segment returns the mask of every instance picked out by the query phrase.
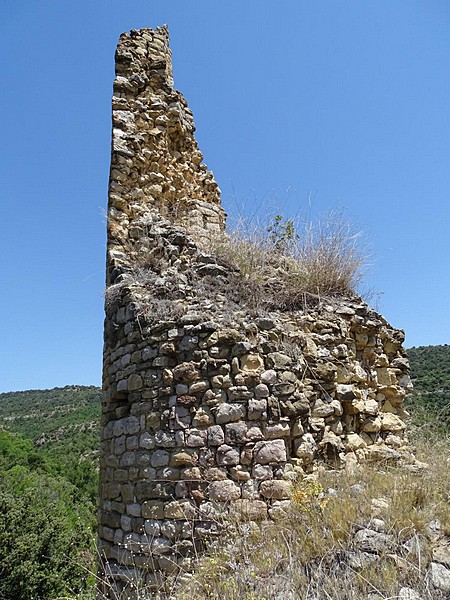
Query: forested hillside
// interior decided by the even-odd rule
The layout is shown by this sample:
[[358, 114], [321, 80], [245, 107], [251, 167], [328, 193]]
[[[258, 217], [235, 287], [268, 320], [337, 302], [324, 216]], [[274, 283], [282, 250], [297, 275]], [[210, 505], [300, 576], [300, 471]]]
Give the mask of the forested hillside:
[[46, 470], [62, 476], [77, 487], [95, 503], [97, 494], [97, 460], [99, 440], [100, 400], [100, 389], [94, 386], [68, 386], [49, 390], [33, 390], [0, 394], [0, 428], [15, 434], [19, 434], [32, 442], [35, 459], [46, 465]]
[[413, 420], [417, 423], [424, 423], [429, 421], [446, 428], [450, 427], [450, 345], [412, 347], [408, 352], [411, 368], [411, 374], [414, 387], [414, 391], [409, 398], [408, 409], [412, 412]]
[[97, 461], [100, 403], [100, 390], [95, 387], [68, 386], [49, 390], [38, 390], [0, 394], [0, 597], [11, 600], [48, 599], [57, 597], [78, 595], [94, 583], [89, 573], [95, 563], [95, 516], [98, 486]]
[[0, 421], [2, 427], [21, 434], [34, 440], [42, 438], [40, 442], [74, 438], [74, 432], [84, 432], [98, 427], [100, 411], [100, 389], [94, 386], [67, 386], [63, 388], [55, 388], [48, 390], [34, 390], [4, 393], [0, 394]]

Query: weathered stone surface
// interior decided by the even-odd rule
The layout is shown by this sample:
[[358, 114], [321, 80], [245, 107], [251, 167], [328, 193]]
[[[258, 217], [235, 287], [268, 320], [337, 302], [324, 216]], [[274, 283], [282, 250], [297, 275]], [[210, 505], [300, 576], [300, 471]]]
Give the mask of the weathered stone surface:
[[133, 374], [129, 376], [128, 385], [128, 391], [133, 392], [131, 391], [136, 391], [142, 389], [143, 385], [143, 381], [141, 376], [137, 374]]
[[450, 593], [450, 569], [441, 564], [436, 562], [431, 562], [429, 570], [429, 576], [432, 583], [438, 590], [445, 592]]
[[193, 429], [185, 431], [186, 446], [191, 447], [199, 447], [207, 445], [207, 437], [208, 433], [206, 430]]
[[361, 436], [355, 433], [353, 433], [348, 435], [345, 444], [346, 449], [352, 451], [360, 449], [365, 447], [367, 443], [363, 440]]
[[329, 402], [325, 402], [320, 399], [317, 399], [313, 407], [312, 412], [312, 417], [327, 417], [333, 415], [335, 411], [335, 407]]
[[317, 444], [312, 434], [305, 434], [294, 442], [295, 455], [299, 458], [308, 461], [308, 462], [313, 460], [315, 456], [317, 449]]
[[394, 449], [384, 444], [375, 444], [365, 449], [367, 459], [375, 461], [391, 461], [396, 462], [401, 459], [401, 454]]
[[224, 480], [212, 482], [209, 486], [208, 490], [209, 498], [214, 501], [227, 502], [241, 498], [241, 490], [239, 486], [232, 481], [228, 480]]
[[397, 415], [387, 412], [382, 414], [381, 419], [381, 429], [384, 431], [391, 431], [396, 433], [401, 431], [405, 429], [406, 427], [405, 423]]
[[177, 467], [182, 466], [186, 466], [195, 465], [197, 461], [196, 456], [185, 452], [177, 452], [171, 456], [171, 465]]
[[232, 404], [222, 403], [218, 408], [216, 415], [216, 420], [217, 424], [223, 424], [239, 420], [245, 417], [245, 409], [242, 405], [238, 404]]
[[195, 506], [191, 501], [187, 500], [180, 500], [171, 502], [165, 504], [164, 509], [164, 518], [169, 519], [193, 519], [196, 513]]
[[354, 536], [353, 540], [355, 547], [361, 551], [380, 554], [388, 551], [394, 549], [394, 542], [391, 536], [368, 529], [365, 528], [358, 531]]
[[290, 366], [293, 362], [291, 358], [287, 355], [281, 352], [275, 352], [267, 354], [267, 364], [270, 369], [283, 369]]
[[286, 448], [283, 440], [274, 440], [272, 441], [264, 441], [256, 443], [254, 450], [254, 459], [255, 463], [263, 464], [278, 463], [287, 461]]
[[267, 419], [267, 399], [250, 399], [248, 403], [248, 417], [250, 420]]
[[256, 354], [248, 354], [241, 358], [241, 366], [242, 370], [247, 371], [256, 371], [264, 367], [264, 362], [260, 355]]
[[399, 591], [399, 592], [398, 596], [399, 600], [421, 600], [421, 597], [419, 593], [415, 590], [411, 588], [407, 587], [402, 587]]
[[219, 465], [234, 466], [239, 464], [240, 460], [240, 454], [238, 450], [234, 447], [225, 444], [222, 445], [217, 448], [217, 464]]
[[261, 382], [267, 385], [273, 385], [277, 380], [277, 373], [274, 369], [270, 369], [266, 371], [264, 371], [261, 375]]
[[[194, 554], [194, 543], [219, 533], [217, 521], [233, 510], [249, 521], [279, 517], [289, 506], [291, 482], [299, 475], [314, 471], [319, 461], [335, 468], [365, 460], [398, 461], [405, 453], [403, 397], [411, 387], [402, 332], [395, 330], [358, 298], [321, 299], [293, 312], [274, 306], [259, 315], [248, 295], [250, 288], [230, 261], [213, 249], [227, 243], [219, 188], [204, 163], [193, 134], [195, 126], [185, 99], [174, 89], [166, 28], [124, 33], [117, 48], [113, 106], [112, 156], [108, 206], [107, 275], [99, 519], [100, 547], [106, 547], [116, 569], [147, 569], [152, 555], [154, 568], [172, 573]], [[377, 559], [377, 551], [386, 533], [373, 522], [356, 539], [353, 561], [361, 567]], [[262, 286], [277, 284], [261, 272]], [[444, 565], [442, 554], [434, 554], [433, 564]], [[388, 508], [379, 507], [374, 513], [383, 516]], [[156, 572], [145, 575], [156, 582]]]
[[268, 508], [266, 502], [260, 500], [236, 499], [232, 506], [232, 512], [238, 516], [241, 520], [256, 521], [266, 520], [268, 516]]
[[290, 482], [281, 480], [266, 480], [261, 483], [260, 488], [260, 493], [264, 498], [280, 500], [290, 498], [292, 489], [292, 485]]
[[379, 560], [379, 556], [377, 554], [368, 552], [364, 552], [357, 550], [356, 551], [347, 553], [347, 561], [349, 566], [356, 571], [359, 571], [365, 568], [369, 567], [375, 563]]
[[164, 503], [156, 501], [145, 501], [142, 505], [142, 516], [147, 519], [164, 519]]
[[433, 546], [432, 557], [434, 561], [442, 564], [450, 569], [450, 540], [449, 536], [443, 538], [438, 540]]
[[355, 393], [354, 389], [352, 385], [342, 384], [338, 384], [336, 391], [337, 398], [342, 401], [352, 401], [355, 397]]
[[225, 439], [224, 432], [222, 428], [218, 425], [215, 425], [208, 428], [207, 432], [208, 438], [208, 444], [211, 446], [219, 446], [224, 443]]

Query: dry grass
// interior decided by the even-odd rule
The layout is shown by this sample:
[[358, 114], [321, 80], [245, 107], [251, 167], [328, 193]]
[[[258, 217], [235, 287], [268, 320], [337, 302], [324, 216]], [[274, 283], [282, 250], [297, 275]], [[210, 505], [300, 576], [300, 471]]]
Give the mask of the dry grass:
[[[430, 466], [421, 473], [381, 465], [364, 467], [353, 472], [321, 472], [318, 483], [305, 480], [293, 488], [293, 503], [287, 513], [275, 522], [263, 524], [261, 528], [240, 524], [228, 543], [222, 542], [200, 561], [194, 576], [178, 593], [177, 600], [184, 600], [194, 597], [198, 600], [267, 600], [282, 599], [385, 600], [398, 597], [400, 587], [411, 587], [418, 591], [423, 600], [437, 600], [445, 596], [433, 589], [426, 575], [431, 556], [432, 537], [428, 524], [440, 521], [440, 536], [450, 533], [450, 512], [449, 499], [450, 481], [448, 440], [443, 440], [431, 447], [420, 448], [419, 457], [428, 460]], [[363, 564], [359, 565], [354, 538], [356, 532], [370, 524], [373, 518], [383, 519], [391, 546], [381, 551], [373, 563], [363, 554]]]
[[326, 219], [320, 220], [315, 224], [308, 222], [295, 224], [291, 221], [278, 221], [282, 224], [274, 231], [274, 227], [255, 225], [242, 221], [229, 233], [228, 237], [212, 240], [211, 247], [221, 260], [238, 270], [240, 277], [251, 290], [251, 297], [258, 296], [261, 304], [272, 305], [286, 309], [294, 309], [304, 304], [305, 296], [325, 297], [335, 295], [351, 295], [355, 294], [362, 280], [367, 258], [362, 247], [360, 234], [354, 231], [350, 223], [344, 220], [340, 214], [330, 214]]
[[[212, 237], [208, 248], [220, 268], [224, 267], [224, 277], [210, 276], [199, 273], [195, 258], [194, 245], [187, 247], [187, 255], [193, 254], [194, 262], [182, 260], [181, 273], [171, 266], [171, 259], [167, 254], [164, 244], [156, 244], [148, 225], [142, 226], [143, 236], [129, 242], [128, 254], [133, 257], [133, 265], [123, 269], [119, 282], [109, 286], [104, 294], [107, 314], [115, 311], [128, 291], [135, 286], [140, 289], [137, 295], [141, 316], [148, 316], [153, 323], [161, 319], [171, 319], [179, 309], [177, 300], [185, 298], [187, 302], [218, 295], [228, 298], [231, 313], [239, 305], [263, 314], [268, 310], [290, 310], [303, 309], [321, 299], [339, 295], [354, 296], [362, 280], [367, 258], [362, 248], [361, 237], [340, 214], [332, 214], [316, 223], [285, 221], [279, 216], [274, 218], [275, 225], [252, 224], [242, 220], [227, 234]], [[180, 276], [187, 282], [186, 290], [181, 293]]]

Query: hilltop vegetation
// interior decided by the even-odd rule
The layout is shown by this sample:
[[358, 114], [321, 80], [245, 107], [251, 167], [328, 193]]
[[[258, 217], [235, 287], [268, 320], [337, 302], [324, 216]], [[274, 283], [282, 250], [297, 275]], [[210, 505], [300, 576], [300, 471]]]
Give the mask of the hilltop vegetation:
[[48, 390], [33, 390], [0, 394], [0, 425], [4, 430], [16, 434], [31, 442], [30, 459], [47, 473], [62, 477], [75, 486], [80, 496], [86, 496], [96, 505], [98, 485], [97, 463], [99, 439], [100, 403], [100, 389], [94, 386], [67, 386]]
[[414, 390], [409, 399], [408, 408], [412, 412], [413, 424], [424, 427], [428, 426], [434, 428], [438, 427], [447, 431], [450, 426], [450, 345], [440, 345], [436, 346], [430, 346], [414, 347], [408, 350], [408, 357], [410, 361], [412, 379], [414, 386]]
[[0, 422], [3, 428], [19, 433], [41, 445], [48, 442], [53, 442], [64, 439], [69, 439], [88, 448], [92, 445], [87, 440], [93, 439], [91, 435], [84, 436], [85, 431], [98, 432], [98, 428], [100, 412], [100, 398], [101, 390], [94, 386], [67, 386], [63, 388], [54, 388], [50, 390], [35, 390], [0, 393]]
[[68, 387], [49, 390], [38, 390], [0, 394], [0, 597], [9, 600], [49, 599], [64, 596], [73, 597], [92, 585], [88, 572], [93, 567], [95, 554], [94, 543], [96, 523], [95, 515], [98, 484], [97, 466], [98, 428], [100, 408], [98, 387]]

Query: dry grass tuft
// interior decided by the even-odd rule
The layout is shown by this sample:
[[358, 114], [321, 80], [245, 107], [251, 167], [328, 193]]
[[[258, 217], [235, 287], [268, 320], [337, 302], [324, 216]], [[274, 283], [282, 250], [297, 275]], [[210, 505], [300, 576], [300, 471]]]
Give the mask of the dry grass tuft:
[[283, 221], [281, 216], [275, 217], [274, 224], [266, 227], [255, 225], [242, 221], [230, 232], [228, 237], [211, 241], [212, 250], [226, 263], [238, 270], [240, 277], [252, 290], [252, 296], [258, 295], [262, 304], [269, 304], [286, 309], [294, 309], [304, 304], [306, 296], [353, 295], [361, 282], [367, 258], [361, 246], [361, 235], [353, 231], [351, 224], [343, 219], [341, 214], [332, 214], [315, 224], [308, 222], [295, 224], [292, 220]]

